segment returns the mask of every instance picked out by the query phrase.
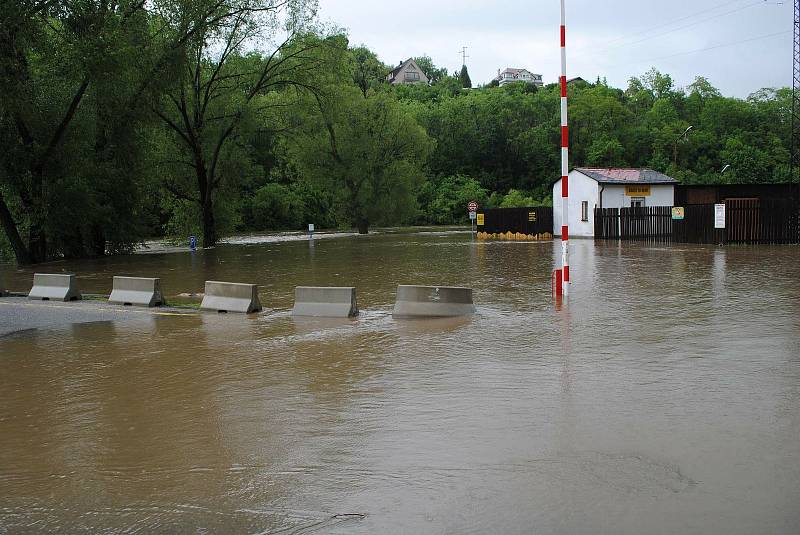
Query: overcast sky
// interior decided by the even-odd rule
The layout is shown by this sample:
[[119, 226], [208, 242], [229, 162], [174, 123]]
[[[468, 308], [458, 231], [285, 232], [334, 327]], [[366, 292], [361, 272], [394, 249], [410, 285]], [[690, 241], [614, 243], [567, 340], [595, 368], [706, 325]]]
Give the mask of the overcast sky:
[[[580, 76], [589, 81], [605, 76], [611, 85], [626, 88], [629, 77], [643, 74], [652, 66], [672, 76], [677, 86], [689, 85], [697, 75], [705, 76], [726, 95], [744, 97], [763, 87], [789, 86], [791, 82], [793, 0], [785, 0], [781, 3], [771, 0], [673, 0], [661, 1], [631, 0], [567, 0], [567, 45], [568, 77]], [[558, 48], [559, 0], [459, 0], [406, 0], [402, 2], [351, 0], [319, 0], [321, 19], [347, 29], [352, 45], [365, 44], [390, 66], [410, 57], [426, 54], [450, 72], [461, 67], [460, 48], [467, 45], [467, 65], [474, 85], [488, 83], [500, 68], [521, 67], [543, 75], [545, 84], [557, 81], [560, 69]]]

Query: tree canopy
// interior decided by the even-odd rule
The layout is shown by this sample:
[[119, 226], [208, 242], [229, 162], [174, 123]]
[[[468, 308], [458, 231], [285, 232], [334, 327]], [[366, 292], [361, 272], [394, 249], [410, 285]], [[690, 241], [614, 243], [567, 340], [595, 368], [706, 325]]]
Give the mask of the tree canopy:
[[[0, 255], [12, 255], [21, 263], [126, 252], [151, 237], [201, 235], [207, 247], [229, 232], [301, 228], [308, 223], [367, 231], [374, 225], [465, 223], [467, 202], [474, 200], [487, 207], [550, 204], [551, 185], [560, 175], [559, 85], [539, 87], [524, 83], [473, 87], [466, 67], [450, 76], [427, 55], [415, 58], [430, 84], [387, 84], [388, 67], [367, 46], [352, 46], [341, 31], [319, 27], [314, 0], [286, 2], [275, 0], [123, 0], [115, 2], [81, 0], [5, 2], [0, 15], [0, 137], [4, 148], [0, 161]], [[617, 89], [603, 81], [570, 84], [570, 144], [572, 165], [650, 167], [686, 183], [788, 182], [791, 97], [789, 88], [765, 88], [744, 99], [726, 97], [703, 76], [681, 89], [668, 74], [652, 69]]]

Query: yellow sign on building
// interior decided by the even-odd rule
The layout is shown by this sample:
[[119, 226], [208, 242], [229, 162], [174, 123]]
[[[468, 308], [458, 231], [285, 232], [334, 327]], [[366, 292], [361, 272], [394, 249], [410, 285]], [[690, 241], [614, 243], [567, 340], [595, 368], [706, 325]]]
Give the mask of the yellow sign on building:
[[528, 215], [528, 221], [531, 222], [535, 222], [536, 220], [536, 212], [529, 212]]
[[651, 185], [635, 185], [625, 185], [625, 196], [638, 197], [646, 196], [650, 196], [651, 189]]
[[477, 216], [477, 221], [476, 225], [479, 226], [483, 226], [484, 224], [484, 214], [482, 213], [478, 213]]

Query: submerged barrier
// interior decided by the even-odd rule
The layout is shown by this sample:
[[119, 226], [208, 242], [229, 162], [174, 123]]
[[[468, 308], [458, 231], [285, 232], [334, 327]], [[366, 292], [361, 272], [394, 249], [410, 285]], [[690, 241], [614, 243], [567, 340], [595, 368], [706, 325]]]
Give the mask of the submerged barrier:
[[[472, 288], [460, 287], [405, 285], [398, 285], [393, 312], [393, 316], [400, 318], [449, 317], [466, 316], [476, 313]], [[325, 287], [299, 286], [295, 289], [295, 300], [292, 312], [293, 316], [348, 318], [359, 314], [355, 287]], [[200, 309], [210, 311], [247, 313], [260, 312], [262, 308], [258, 294], [258, 285], [217, 281], [206, 281]], [[151, 307], [164, 305], [159, 278], [114, 276], [112, 290], [108, 303]], [[33, 284], [28, 299], [71, 301], [81, 299], [75, 274], [44, 274], [36, 273]], [[7, 293], [0, 290], [0, 295]]]
[[160, 306], [163, 302], [160, 286], [160, 278], [147, 278], [120, 276], [114, 276], [112, 291], [108, 301], [112, 303], [126, 305], [137, 305], [149, 307]]
[[214, 310], [220, 312], [233, 312], [248, 313], [261, 311], [262, 307], [258, 297], [258, 286], [254, 284], [235, 283], [215, 281], [205, 281], [205, 293], [200, 308], [206, 310]]
[[476, 310], [473, 302], [472, 289], [459, 287], [416, 286], [410, 285], [398, 285], [397, 294], [393, 313], [394, 317], [448, 317], [474, 314]]
[[358, 310], [355, 287], [301, 287], [295, 287], [295, 301], [293, 311], [293, 316], [338, 317], [352, 317], [358, 314]]
[[76, 276], [73, 274], [45, 274], [35, 273], [34, 276], [33, 286], [28, 295], [28, 299], [39, 300], [69, 301], [82, 299], [79, 289], [78, 291]]

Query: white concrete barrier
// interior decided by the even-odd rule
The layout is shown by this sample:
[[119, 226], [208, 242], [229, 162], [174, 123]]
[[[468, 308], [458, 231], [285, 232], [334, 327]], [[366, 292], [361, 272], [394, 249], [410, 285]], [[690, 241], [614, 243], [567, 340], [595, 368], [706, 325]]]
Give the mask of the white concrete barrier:
[[356, 289], [352, 287], [295, 287], [295, 301], [293, 311], [293, 316], [338, 317], [351, 317], [358, 315], [358, 308], [356, 298]]
[[69, 301], [82, 299], [78, 288], [75, 274], [45, 274], [35, 273], [34, 276], [33, 286], [27, 298], [37, 300]]
[[476, 310], [473, 301], [472, 288], [402, 285], [398, 285], [397, 293], [393, 316], [402, 318], [407, 317], [448, 317], [474, 314]]
[[119, 276], [114, 276], [112, 291], [108, 302], [125, 305], [137, 305], [149, 307], [160, 306], [163, 302], [160, 286], [160, 278], [146, 278]]
[[214, 281], [205, 281], [205, 293], [201, 305], [201, 309], [208, 310], [215, 310], [219, 312], [234, 312], [249, 313], [263, 310], [258, 297], [258, 286], [253, 284], [234, 283]]

